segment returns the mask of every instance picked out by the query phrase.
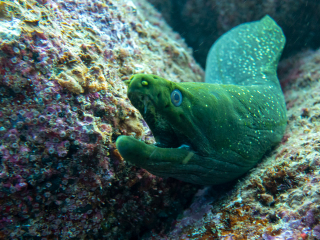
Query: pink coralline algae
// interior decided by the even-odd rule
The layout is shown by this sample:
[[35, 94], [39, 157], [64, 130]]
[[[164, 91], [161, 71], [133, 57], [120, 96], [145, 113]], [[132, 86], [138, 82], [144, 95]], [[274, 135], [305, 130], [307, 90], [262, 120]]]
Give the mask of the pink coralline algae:
[[0, 209], [0, 239], [69, 239], [134, 239], [150, 232], [159, 232], [169, 226], [174, 218], [189, 202], [197, 187], [170, 179], [162, 179], [124, 162], [115, 148], [115, 140], [120, 134], [133, 135], [147, 142], [154, 142], [150, 131], [139, 114], [131, 105], [126, 96], [126, 87], [122, 82], [135, 73], [153, 73], [175, 81], [201, 81], [203, 72], [190, 55], [190, 51], [180, 37], [168, 27], [153, 8], [144, 1], [89, 1], [32, 0], [28, 1], [1, 1], [0, 6]]
[[[279, 63], [279, 75], [285, 95], [287, 107], [288, 125], [286, 132], [280, 145], [266, 156], [258, 166], [236, 183], [230, 185], [215, 187], [210, 190], [199, 190], [197, 197], [192, 204], [176, 222], [172, 230], [165, 235], [166, 239], [216, 239], [233, 240], [252, 239], [275, 240], [307, 240], [320, 239], [320, 140], [320, 127], [319, 123], [320, 113], [320, 50], [302, 52]], [[153, 234], [154, 239], [163, 239], [163, 235]]]
[[153, 8], [143, 0], [135, 1], [37, 0], [21, 1], [0, 1], [0, 235], [1, 239], [215, 239], [278, 239], [320, 239], [320, 206], [320, 146], [319, 142], [320, 90], [320, 51], [307, 51], [281, 62], [279, 69], [279, 74], [285, 94], [288, 111], [288, 128], [281, 144], [275, 149], [254, 169], [236, 184], [199, 190], [191, 204], [191, 200], [199, 187], [170, 179], [162, 179], [124, 162], [115, 147], [115, 139], [121, 135], [131, 135], [149, 143], [154, 141], [149, 129], [139, 114], [131, 105], [126, 96], [126, 86], [122, 83], [135, 73], [152, 73], [174, 81], [201, 81], [203, 72], [190, 55], [191, 51], [177, 34], [173, 33]]

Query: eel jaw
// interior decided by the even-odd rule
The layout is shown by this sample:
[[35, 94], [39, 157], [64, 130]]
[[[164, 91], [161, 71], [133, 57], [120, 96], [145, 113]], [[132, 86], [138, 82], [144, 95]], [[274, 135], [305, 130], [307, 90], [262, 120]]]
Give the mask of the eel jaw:
[[171, 171], [170, 168], [173, 167], [174, 168], [182, 164], [187, 164], [187, 162], [198, 156], [195, 153], [185, 148], [164, 148], [158, 147], [154, 145], [149, 145], [130, 136], [119, 136], [116, 141], [116, 147], [123, 158], [128, 161], [137, 166], [144, 168], [152, 173], [156, 175], [163, 176], [171, 176], [172, 174], [167, 174], [168, 170]]
[[177, 148], [183, 145], [188, 145], [187, 143], [180, 141], [184, 138], [182, 134], [177, 133], [176, 129], [174, 129], [168, 121], [156, 109], [156, 103], [154, 102], [152, 97], [146, 94], [143, 94], [139, 92], [132, 92], [129, 94], [129, 98], [134, 106], [138, 109], [144, 119], [149, 127], [156, 141], [155, 145], [159, 147], [166, 148]]

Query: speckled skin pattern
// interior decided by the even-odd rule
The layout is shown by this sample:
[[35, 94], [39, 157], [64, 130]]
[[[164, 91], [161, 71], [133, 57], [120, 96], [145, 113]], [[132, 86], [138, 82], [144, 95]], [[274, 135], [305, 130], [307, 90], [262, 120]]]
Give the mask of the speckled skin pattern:
[[253, 169], [243, 178], [235, 184], [226, 184], [219, 186], [206, 188], [197, 192], [195, 200], [177, 221], [172, 231], [168, 232], [165, 236], [154, 234], [152, 239], [166, 239], [170, 240], [181, 239], [215, 239], [228, 240], [249, 239], [278, 240], [311, 240], [320, 239], [320, 216], [319, 212], [320, 200], [320, 123], [319, 119], [320, 113], [320, 48], [316, 51], [309, 50], [299, 53], [279, 63], [278, 73], [286, 101], [288, 122], [285, 134], [280, 144], [271, 152]]
[[[260, 21], [240, 25], [224, 35], [212, 46], [207, 60], [206, 83], [174, 83], [154, 75], [137, 74], [133, 76], [128, 84], [128, 95], [132, 103], [140, 112], [148, 124], [156, 139], [158, 145], [148, 145], [132, 137], [122, 136], [117, 140], [117, 148], [124, 159], [146, 169], [156, 175], [175, 178], [188, 182], [205, 185], [212, 185], [227, 182], [241, 176], [255, 165], [261, 159], [265, 152], [281, 140], [286, 126], [286, 109], [284, 99], [276, 73], [276, 69], [285, 41], [282, 31], [270, 17], [266, 16]], [[171, 92], [177, 88], [182, 94], [182, 104], [177, 107], [172, 104], [170, 97]]]

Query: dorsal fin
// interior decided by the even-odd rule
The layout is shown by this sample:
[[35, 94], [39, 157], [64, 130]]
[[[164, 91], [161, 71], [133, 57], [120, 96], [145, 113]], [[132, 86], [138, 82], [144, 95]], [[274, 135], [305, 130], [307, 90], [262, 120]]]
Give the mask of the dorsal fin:
[[209, 83], [245, 85], [271, 85], [280, 87], [276, 72], [277, 67], [285, 42], [285, 38], [282, 30], [270, 16], [267, 15], [259, 21], [242, 24], [234, 28], [223, 35], [214, 43], [209, 52], [207, 59], [205, 81]]

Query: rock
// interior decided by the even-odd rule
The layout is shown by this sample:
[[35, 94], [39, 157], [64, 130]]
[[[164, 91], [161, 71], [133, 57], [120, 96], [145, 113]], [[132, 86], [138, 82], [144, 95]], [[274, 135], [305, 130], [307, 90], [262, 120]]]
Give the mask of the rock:
[[145, 142], [154, 142], [151, 133], [136, 109], [132, 107], [126, 95], [126, 85], [122, 82], [135, 73], [154, 73], [175, 81], [201, 81], [204, 72], [195, 62], [183, 40], [168, 27], [157, 12], [145, 1], [89, 1], [31, 0], [27, 1], [1, 1], [0, 6], [0, 204], [0, 239], [14, 239], [40, 237], [46, 238], [131, 239], [151, 230], [160, 231], [170, 225], [172, 220], [190, 201], [197, 187], [170, 179], [158, 178], [123, 161], [115, 148], [115, 140], [120, 135], [133, 135]]

